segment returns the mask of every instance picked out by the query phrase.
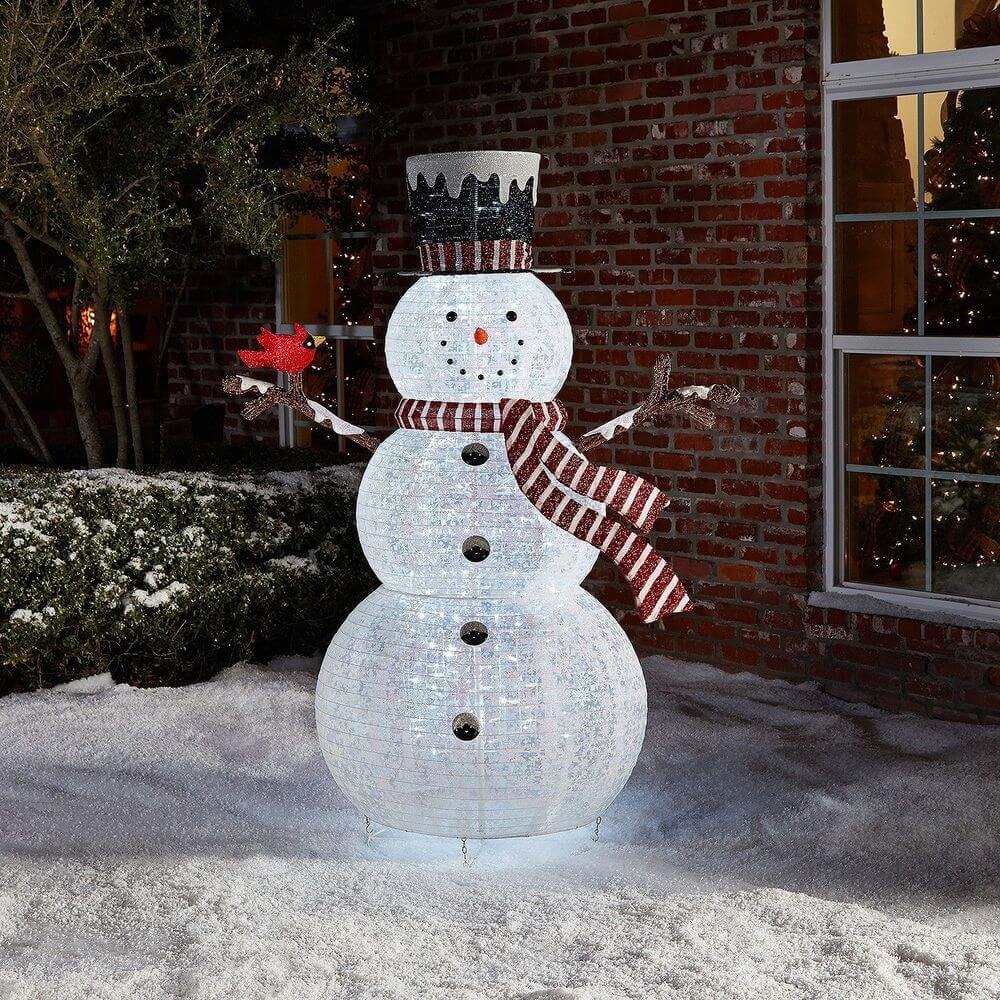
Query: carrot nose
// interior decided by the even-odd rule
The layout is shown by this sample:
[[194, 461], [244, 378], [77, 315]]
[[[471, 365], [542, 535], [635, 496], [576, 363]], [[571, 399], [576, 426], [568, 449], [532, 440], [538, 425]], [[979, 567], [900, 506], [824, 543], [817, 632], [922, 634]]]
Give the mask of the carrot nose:
[[482, 328], [477, 328], [474, 333], [474, 339], [477, 344], [481, 346], [486, 344], [489, 338], [489, 336], [486, 330]]

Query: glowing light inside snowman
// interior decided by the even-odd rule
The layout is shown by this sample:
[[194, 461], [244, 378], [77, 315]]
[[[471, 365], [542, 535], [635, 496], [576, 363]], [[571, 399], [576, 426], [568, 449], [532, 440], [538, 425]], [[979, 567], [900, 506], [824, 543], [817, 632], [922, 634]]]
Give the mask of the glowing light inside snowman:
[[526, 398], [538, 401], [553, 399], [566, 379], [572, 359], [573, 341], [570, 323], [556, 296], [532, 273], [485, 274], [435, 275], [419, 279], [403, 296], [389, 320], [386, 342], [387, 361], [396, 387], [404, 397], [437, 399], [461, 402], [494, 402], [504, 398]]
[[[596, 549], [543, 516], [517, 484], [502, 434], [493, 429], [399, 429], [378, 447], [364, 475], [358, 502], [358, 528], [364, 551], [383, 585], [354, 611], [330, 645], [318, 683], [316, 709], [320, 742], [331, 772], [349, 799], [376, 823], [416, 832], [466, 838], [492, 838], [550, 833], [589, 824], [607, 808], [629, 776], [641, 747], [646, 717], [646, 689], [634, 650], [613, 617], [579, 586], [599, 555]], [[425, 274], [403, 295], [388, 324], [386, 350], [389, 372], [402, 397], [448, 405], [460, 423], [501, 400], [551, 401], [563, 385], [573, 356], [571, 326], [555, 295], [530, 271], [530, 220], [539, 160], [534, 154], [476, 153], [412, 158], [407, 172]], [[583, 510], [603, 511], [603, 505], [579, 496]]]

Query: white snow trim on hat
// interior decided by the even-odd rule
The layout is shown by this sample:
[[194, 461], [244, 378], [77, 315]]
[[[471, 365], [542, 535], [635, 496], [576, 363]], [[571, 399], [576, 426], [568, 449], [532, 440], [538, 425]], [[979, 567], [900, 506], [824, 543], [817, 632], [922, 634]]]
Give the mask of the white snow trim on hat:
[[534, 181], [532, 192], [533, 204], [537, 201], [540, 154], [522, 151], [480, 150], [418, 155], [409, 157], [406, 162], [407, 181], [411, 190], [416, 190], [418, 177], [422, 175], [431, 187], [435, 185], [439, 176], [444, 176], [446, 189], [452, 198], [459, 197], [464, 179], [471, 174], [481, 182], [486, 182], [494, 175], [498, 176], [500, 183], [500, 197], [503, 204], [509, 200], [511, 185], [515, 180], [523, 191], [529, 179]]

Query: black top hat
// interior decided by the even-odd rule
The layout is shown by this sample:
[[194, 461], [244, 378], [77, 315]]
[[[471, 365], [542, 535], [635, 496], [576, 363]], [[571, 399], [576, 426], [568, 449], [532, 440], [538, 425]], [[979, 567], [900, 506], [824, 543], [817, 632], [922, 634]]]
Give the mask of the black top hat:
[[409, 197], [423, 274], [521, 271], [532, 270], [534, 214], [540, 155], [528, 152], [489, 150], [420, 155], [408, 158], [406, 164]]

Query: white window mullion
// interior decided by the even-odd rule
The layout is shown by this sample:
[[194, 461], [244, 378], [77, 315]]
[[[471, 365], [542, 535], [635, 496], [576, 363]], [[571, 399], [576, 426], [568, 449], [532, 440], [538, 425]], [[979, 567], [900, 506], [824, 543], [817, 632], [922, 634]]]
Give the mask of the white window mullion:
[[949, 82], [959, 78], [965, 86], [996, 84], [1000, 65], [1000, 46], [987, 47], [913, 55], [896, 56], [851, 62], [827, 64], [824, 80], [826, 92], [838, 96], [872, 97], [946, 90]]
[[885, 354], [918, 354], [930, 353], [940, 356], [972, 356], [995, 357], [1000, 353], [1000, 338], [954, 338], [932, 337], [840, 335], [830, 333], [834, 350], [852, 353]]

